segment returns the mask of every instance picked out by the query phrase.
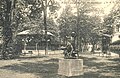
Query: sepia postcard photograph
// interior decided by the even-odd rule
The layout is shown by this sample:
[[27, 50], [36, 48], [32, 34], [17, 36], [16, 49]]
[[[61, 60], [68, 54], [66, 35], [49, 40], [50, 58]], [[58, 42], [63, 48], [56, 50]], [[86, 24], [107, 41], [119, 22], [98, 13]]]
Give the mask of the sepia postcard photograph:
[[0, 0], [0, 78], [120, 78], [120, 0]]

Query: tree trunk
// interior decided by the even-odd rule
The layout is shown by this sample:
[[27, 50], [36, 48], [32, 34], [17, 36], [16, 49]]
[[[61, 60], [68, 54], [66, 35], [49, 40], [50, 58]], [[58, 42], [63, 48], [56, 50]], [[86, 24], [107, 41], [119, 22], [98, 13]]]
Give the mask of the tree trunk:
[[94, 53], [95, 47], [95, 43], [91, 44], [93, 45], [91, 52]]
[[4, 24], [2, 32], [3, 43], [2, 46], [2, 51], [1, 49], [2, 53], [3, 59], [7, 59], [8, 57], [10, 45], [12, 42], [12, 35], [11, 22], [11, 1], [9, 0], [4, 0], [6, 1], [6, 5], [5, 18]]

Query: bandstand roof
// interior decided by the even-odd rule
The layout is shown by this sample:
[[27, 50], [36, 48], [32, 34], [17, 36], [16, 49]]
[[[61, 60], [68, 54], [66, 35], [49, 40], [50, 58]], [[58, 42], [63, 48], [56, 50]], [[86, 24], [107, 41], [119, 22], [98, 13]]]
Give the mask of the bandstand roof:
[[[20, 32], [16, 35], [32, 35], [39, 34], [43, 34], [44, 35], [45, 34], [45, 30], [40, 31], [36, 31], [26, 30], [21, 32]], [[47, 32], [47, 36], [48, 35], [54, 36], [51, 32]]]

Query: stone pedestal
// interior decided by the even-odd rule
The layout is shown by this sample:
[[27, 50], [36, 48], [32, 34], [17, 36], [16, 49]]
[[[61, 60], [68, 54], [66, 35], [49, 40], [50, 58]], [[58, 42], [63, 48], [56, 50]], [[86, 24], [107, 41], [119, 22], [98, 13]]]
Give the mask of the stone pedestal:
[[59, 65], [58, 74], [60, 75], [69, 76], [67, 77], [72, 76], [76, 76], [83, 75], [83, 60], [81, 59], [59, 59]]

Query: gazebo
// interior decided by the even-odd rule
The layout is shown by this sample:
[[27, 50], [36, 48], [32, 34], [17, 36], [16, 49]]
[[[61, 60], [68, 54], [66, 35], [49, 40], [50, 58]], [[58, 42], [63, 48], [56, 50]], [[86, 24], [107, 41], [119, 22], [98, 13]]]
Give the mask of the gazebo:
[[[39, 49], [44, 49], [45, 43], [45, 30], [38, 31], [28, 30], [24, 30], [26, 31], [19, 32], [17, 35], [18, 39], [19, 37], [20, 39], [19, 43], [21, 40], [22, 45], [23, 43], [23, 48], [22, 48], [24, 53], [26, 53], [27, 50], [34, 50], [38, 51], [38, 55], [39, 53]], [[52, 42], [50, 41], [53, 40], [55, 36], [53, 36], [55, 35], [50, 32], [47, 32], [47, 39], [48, 43]], [[38, 46], [42, 45], [41, 46], [41, 47]]]
[[[45, 30], [37, 31], [38, 32], [30, 30], [26, 30], [24, 31], [23, 31], [17, 34], [18, 35], [31, 35], [40, 34], [45, 35]], [[48, 35], [54, 36], [51, 32], [47, 32], [47, 36]]]

